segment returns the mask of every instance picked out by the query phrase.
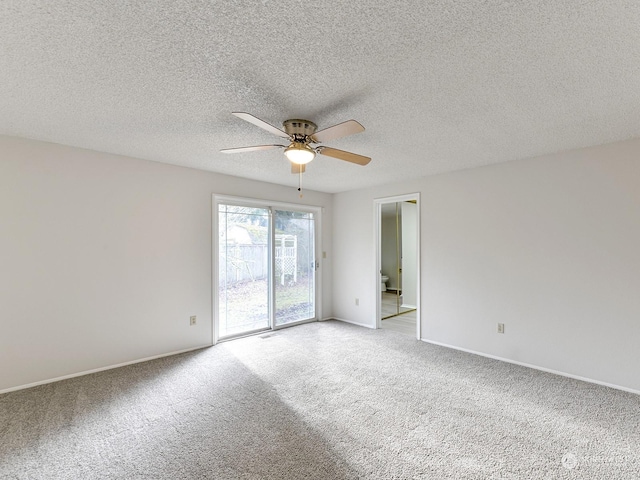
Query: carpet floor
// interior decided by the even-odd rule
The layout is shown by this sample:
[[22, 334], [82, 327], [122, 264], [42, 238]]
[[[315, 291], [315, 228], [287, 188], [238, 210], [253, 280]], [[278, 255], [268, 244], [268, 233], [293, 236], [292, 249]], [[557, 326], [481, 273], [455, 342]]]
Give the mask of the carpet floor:
[[640, 479], [640, 396], [420, 342], [407, 335], [387, 330], [372, 330], [332, 321], [308, 324], [224, 343], [210, 348], [0, 395], [0, 479], [437, 479]]

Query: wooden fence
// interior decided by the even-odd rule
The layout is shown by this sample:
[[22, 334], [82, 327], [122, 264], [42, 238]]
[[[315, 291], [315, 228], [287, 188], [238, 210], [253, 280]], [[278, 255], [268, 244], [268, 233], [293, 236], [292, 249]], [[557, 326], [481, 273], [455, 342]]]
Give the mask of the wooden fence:
[[[246, 282], [266, 279], [268, 275], [268, 246], [264, 244], [241, 244], [229, 243], [220, 245], [219, 284], [221, 288]], [[276, 235], [275, 262], [276, 275], [282, 285], [288, 282], [297, 282], [297, 242], [295, 236], [283, 235]]]

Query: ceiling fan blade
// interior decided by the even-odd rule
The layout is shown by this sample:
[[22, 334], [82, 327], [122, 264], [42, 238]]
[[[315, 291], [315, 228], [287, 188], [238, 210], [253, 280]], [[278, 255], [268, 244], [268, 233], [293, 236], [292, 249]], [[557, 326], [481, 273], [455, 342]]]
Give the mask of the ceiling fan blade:
[[317, 153], [353, 163], [360, 165], [367, 165], [371, 160], [371, 158], [364, 156], [341, 150], [329, 147], [325, 147], [321, 146], [316, 149]]
[[306, 165], [304, 164], [296, 164], [292, 162], [291, 163], [291, 173], [294, 174], [305, 173], [306, 169]]
[[286, 147], [283, 145], [272, 144], [274, 145], [263, 145], [244, 147], [221, 149], [220, 152], [225, 153], [235, 153], [255, 151], [262, 150], [267, 150], [277, 148], [284, 148]]
[[289, 138], [289, 135], [285, 132], [258, 118], [248, 113], [242, 112], [232, 112], [232, 114], [269, 132], [283, 138]]
[[311, 137], [314, 143], [322, 143], [346, 136], [362, 132], [366, 129], [358, 122], [354, 120], [349, 120], [342, 123], [327, 128], [314, 133]]

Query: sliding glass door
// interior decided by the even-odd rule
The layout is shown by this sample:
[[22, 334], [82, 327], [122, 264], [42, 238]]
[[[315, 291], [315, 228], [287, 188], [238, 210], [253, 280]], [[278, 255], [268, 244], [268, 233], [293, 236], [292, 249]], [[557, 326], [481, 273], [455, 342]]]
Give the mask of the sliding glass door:
[[219, 204], [218, 213], [219, 250], [218, 255], [218, 330], [220, 338], [243, 334], [270, 328], [269, 255], [270, 246], [268, 230], [270, 214], [269, 209], [242, 206]]
[[310, 211], [302, 211], [292, 208], [277, 208], [251, 204], [245, 205], [219, 202], [217, 206], [218, 245], [217, 258], [218, 287], [217, 298], [217, 339], [224, 339], [275, 328], [316, 318], [316, 294], [315, 223], [317, 215]]
[[274, 210], [275, 226], [275, 325], [277, 326], [308, 319], [315, 317], [315, 275], [316, 265], [314, 247], [314, 221], [312, 213], [296, 211]]

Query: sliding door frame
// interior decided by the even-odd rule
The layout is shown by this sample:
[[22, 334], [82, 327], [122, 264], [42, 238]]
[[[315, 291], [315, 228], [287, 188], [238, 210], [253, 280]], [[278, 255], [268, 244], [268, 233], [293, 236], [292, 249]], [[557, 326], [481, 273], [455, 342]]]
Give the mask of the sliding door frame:
[[[322, 270], [319, 255], [322, 250], [321, 240], [322, 236], [322, 207], [317, 206], [278, 202], [260, 199], [212, 194], [212, 223], [211, 227], [212, 237], [212, 317], [212, 344], [266, 331], [273, 331], [299, 324], [317, 321], [322, 318]], [[270, 327], [254, 332], [250, 332], [245, 335], [230, 336], [220, 339], [219, 332], [219, 234], [219, 204], [225, 204], [250, 207], [270, 209], [269, 234], [269, 243], [270, 249], [269, 260], [269, 271], [270, 275], [269, 288]], [[274, 285], [274, 263], [275, 251], [274, 236], [275, 223], [273, 217], [273, 210], [295, 211], [312, 213], [314, 218], [314, 261], [316, 266], [314, 284], [315, 318], [275, 326]]]

